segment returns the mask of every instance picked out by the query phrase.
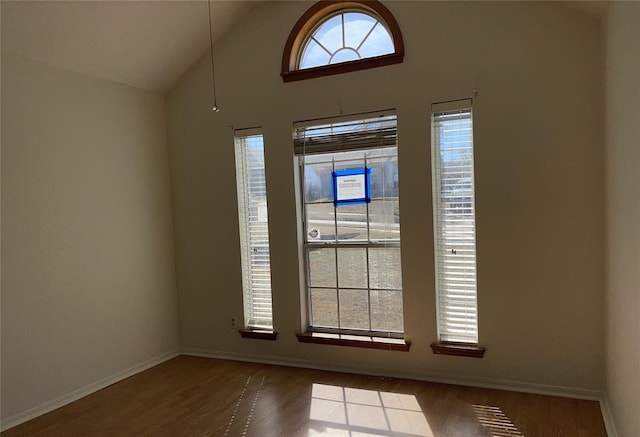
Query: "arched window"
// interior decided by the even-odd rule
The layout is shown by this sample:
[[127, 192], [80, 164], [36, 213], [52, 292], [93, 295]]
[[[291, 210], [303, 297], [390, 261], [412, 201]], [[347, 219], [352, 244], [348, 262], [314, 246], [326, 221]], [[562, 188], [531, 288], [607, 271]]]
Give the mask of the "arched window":
[[404, 54], [404, 47], [400, 30], [393, 16], [386, 7], [377, 1], [320, 1], [310, 8], [295, 25], [285, 46], [282, 65], [282, 77], [285, 82], [293, 81], [383, 66], [402, 62]]
[[359, 11], [340, 11], [340, 12], [323, 21], [319, 25], [307, 39], [302, 48], [298, 68], [304, 69], [384, 55], [394, 53], [393, 40], [390, 33], [382, 23], [373, 16]]

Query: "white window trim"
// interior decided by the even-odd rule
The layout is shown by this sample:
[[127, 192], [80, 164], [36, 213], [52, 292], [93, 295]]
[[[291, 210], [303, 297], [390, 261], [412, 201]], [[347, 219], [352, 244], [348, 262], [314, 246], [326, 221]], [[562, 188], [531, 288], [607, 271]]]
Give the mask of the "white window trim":
[[[264, 139], [262, 138], [262, 147], [261, 151], [262, 167], [257, 169], [260, 174], [258, 181], [250, 180], [248, 164], [248, 147], [246, 140], [253, 137], [263, 137], [260, 128], [235, 130], [234, 133], [239, 230], [240, 240], [243, 292], [244, 326], [249, 329], [273, 329], [270, 256], [268, 222], [268, 205], [266, 193], [266, 186], [264, 162]], [[257, 205], [258, 211], [252, 211], [250, 193], [252, 189], [257, 189], [264, 198], [264, 207]], [[258, 254], [259, 248], [262, 253]], [[248, 186], [253, 183], [253, 187]]]
[[[431, 118], [432, 140], [432, 156], [434, 239], [438, 342], [478, 345], [477, 273], [476, 227], [475, 212], [475, 190], [473, 150], [473, 115], [471, 98], [462, 100], [433, 104]], [[455, 116], [456, 113], [469, 120], [470, 136], [469, 150], [470, 154], [470, 168], [458, 176], [459, 181], [463, 179], [469, 182], [471, 193], [464, 193], [464, 199], [470, 196], [469, 202], [462, 202], [462, 225], [471, 226], [454, 237], [465, 241], [458, 244], [465, 244], [464, 254], [458, 254], [458, 250], [451, 246], [451, 240], [445, 241], [444, 219], [449, 220], [449, 226], [454, 229], [453, 220], [458, 220], [455, 214], [461, 214], [450, 210], [456, 207], [442, 199], [442, 192], [449, 192], [455, 206], [454, 183], [450, 182], [443, 188], [441, 182], [441, 170], [439, 128], [437, 124], [441, 121], [443, 116]], [[453, 274], [444, 264], [453, 262], [451, 257], [454, 253], [468, 258], [468, 263], [473, 265]], [[462, 285], [451, 286], [454, 278], [461, 278]], [[447, 235], [451, 235], [451, 231], [447, 229]]]
[[[345, 334], [381, 336], [395, 338], [403, 338], [405, 332], [395, 332], [367, 330], [355, 330], [340, 328], [324, 328], [317, 326], [311, 326], [312, 316], [312, 304], [309, 281], [310, 271], [308, 263], [308, 250], [315, 248], [366, 248], [368, 253], [368, 248], [400, 248], [400, 241], [386, 242], [371, 241], [355, 243], [334, 243], [307, 241], [306, 236], [306, 222], [307, 224], [304, 179], [304, 164], [302, 159], [297, 159], [299, 168], [297, 172], [299, 182], [301, 215], [302, 247], [302, 268], [307, 306], [307, 312], [308, 330], [319, 332], [338, 333]], [[329, 118], [303, 121], [294, 123], [294, 150], [297, 158], [302, 158], [308, 153], [314, 154], [319, 153], [332, 153], [353, 150], [390, 147], [390, 142], [397, 148], [397, 120], [392, 133], [386, 131], [377, 139], [378, 145], [365, 147], [357, 141], [353, 142], [352, 149], [342, 149], [336, 146], [316, 147], [305, 152], [305, 129], [337, 123], [358, 121], [383, 117], [395, 116], [395, 109], [348, 115]]]

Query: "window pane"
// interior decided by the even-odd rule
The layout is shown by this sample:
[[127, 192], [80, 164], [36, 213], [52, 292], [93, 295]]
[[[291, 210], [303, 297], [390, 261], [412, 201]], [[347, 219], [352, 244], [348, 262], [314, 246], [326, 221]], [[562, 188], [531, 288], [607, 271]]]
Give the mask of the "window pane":
[[389, 33], [381, 23], [378, 23], [359, 49], [360, 55], [364, 58], [378, 56], [385, 54], [390, 54], [394, 52], [394, 47], [392, 39]]
[[309, 282], [311, 287], [336, 287], [336, 266], [335, 249], [331, 248], [310, 248], [308, 251], [309, 273]]
[[[359, 150], [355, 150], [353, 151], [349, 151], [336, 153], [332, 154], [333, 158], [336, 162], [348, 161], [352, 161], [352, 167], [362, 167], [364, 164], [365, 151]], [[346, 167], [342, 166], [341, 169]]]
[[344, 14], [345, 40], [346, 46], [357, 49], [368, 33], [373, 27], [377, 21], [372, 17], [365, 14], [352, 12]]
[[310, 68], [328, 64], [331, 55], [318, 44], [314, 40], [309, 40], [305, 48], [301, 57], [300, 66], [301, 69]]
[[353, 50], [348, 48], [344, 48], [336, 52], [331, 59], [330, 63], [333, 64], [352, 61], [360, 59], [360, 58], [357, 52]]
[[364, 159], [346, 159], [346, 154], [334, 154], [335, 162], [335, 170], [353, 169], [364, 168]]
[[338, 223], [338, 237], [339, 241], [344, 242], [363, 241], [367, 240], [367, 208], [365, 204], [356, 205], [340, 206], [336, 208], [331, 205], [336, 211]]
[[336, 235], [334, 214], [335, 208], [333, 203], [318, 203], [316, 204], [310, 204], [306, 205], [307, 217], [307, 222], [306, 237], [307, 241], [335, 241], [335, 235]]
[[340, 314], [340, 327], [346, 329], [354, 329], [369, 330], [369, 303], [367, 290], [339, 290]]
[[380, 331], [403, 332], [403, 304], [401, 291], [381, 290], [373, 290], [370, 292], [371, 306], [371, 318], [372, 330]]
[[337, 290], [333, 289], [324, 289], [312, 288], [311, 291], [312, 313], [312, 326], [335, 328], [338, 328], [338, 315], [337, 294]]
[[305, 165], [304, 170], [305, 202], [309, 203], [314, 202], [328, 202], [333, 200], [332, 185], [332, 176], [333, 166], [331, 162], [326, 163], [310, 164]]
[[379, 199], [393, 197], [398, 197], [398, 176], [397, 157], [389, 157], [380, 158], [372, 158], [368, 160], [367, 165], [371, 170], [370, 183], [371, 199]]
[[366, 151], [366, 155], [367, 159], [386, 157], [397, 157], [397, 147], [386, 147], [384, 148], [379, 148], [371, 149]]
[[400, 248], [369, 248], [369, 273], [370, 287], [373, 289], [401, 289], [402, 287]]
[[316, 31], [313, 36], [316, 40], [326, 48], [329, 52], [334, 53], [343, 46], [342, 33], [342, 15], [337, 15], [325, 21]]
[[400, 237], [399, 214], [399, 200], [396, 198], [387, 200], [372, 200], [369, 206], [370, 239], [373, 241], [399, 241]]
[[338, 256], [338, 286], [341, 288], [367, 288], [367, 248], [337, 248]]
[[333, 162], [332, 155], [330, 154], [314, 154], [312, 155], [305, 155], [303, 159], [305, 164], [330, 163], [329, 164]]

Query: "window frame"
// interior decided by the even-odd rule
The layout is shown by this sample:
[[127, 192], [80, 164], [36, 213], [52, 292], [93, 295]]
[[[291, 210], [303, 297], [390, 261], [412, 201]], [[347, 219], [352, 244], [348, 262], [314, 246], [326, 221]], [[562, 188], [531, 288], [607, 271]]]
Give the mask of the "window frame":
[[[275, 340], [273, 313], [273, 302], [270, 247], [269, 238], [268, 199], [266, 193], [266, 175], [264, 161], [264, 136], [260, 128], [234, 129], [234, 151], [235, 157], [236, 191], [238, 210], [239, 238], [241, 257], [243, 312], [243, 328], [239, 330], [242, 337], [257, 338]], [[248, 149], [247, 139], [260, 136], [262, 145], [261, 150], [262, 166], [260, 170], [263, 181], [260, 190], [264, 191], [265, 202], [266, 250], [266, 256], [268, 260], [268, 290], [270, 301], [270, 326], [252, 319], [255, 312], [254, 301], [255, 293], [254, 284], [247, 276], [252, 276], [254, 259], [251, 254], [252, 248], [251, 243], [252, 233], [251, 224], [253, 220], [250, 211], [250, 202], [249, 198], [255, 186], [251, 185], [250, 179], [247, 147]], [[259, 248], [264, 249], [263, 244]], [[254, 247], [253, 252], [257, 251]]]
[[[379, 1], [340, 1], [324, 0], [317, 3], [307, 10], [294, 26], [287, 40], [283, 54], [281, 75], [284, 83], [326, 76], [402, 63], [404, 58], [404, 45], [402, 35], [398, 24], [391, 12]], [[394, 52], [390, 54], [304, 69], [298, 69], [298, 63], [307, 38], [313, 33], [317, 26], [340, 11], [352, 11], [364, 13], [373, 17], [383, 24], [392, 36], [394, 47]]]
[[[478, 319], [477, 250], [475, 196], [476, 198], [474, 159], [474, 115], [472, 98], [431, 104], [431, 151], [432, 155], [434, 246], [437, 333], [438, 341], [430, 346], [435, 354], [457, 355], [482, 358], [485, 349], [478, 346], [479, 328]], [[460, 299], [457, 293], [453, 295], [448, 294], [446, 282], [453, 280], [451, 276], [442, 277], [447, 260], [444, 254], [445, 238], [445, 220], [472, 220], [471, 230], [462, 230], [461, 239], [470, 232], [472, 241], [473, 251], [473, 272], [463, 272], [465, 281], [473, 280], [473, 317], [465, 321], [475, 320], [474, 339], [468, 334], [457, 335], [445, 326], [452, 321], [441, 313], [444, 308], [449, 306], [448, 299]], [[470, 153], [469, 160], [470, 169], [462, 170], [457, 182], [449, 182], [443, 187], [441, 181], [442, 177], [441, 158], [442, 150], [435, 123], [442, 123], [442, 117], [453, 117], [462, 116], [462, 120], [468, 120], [470, 141], [468, 147]], [[467, 178], [469, 187], [464, 195], [456, 192], [456, 186], [465, 180], [463, 187], [467, 185]], [[443, 197], [443, 190], [449, 193], [450, 199]], [[470, 196], [469, 202], [459, 199]], [[456, 249], [451, 249], [452, 253], [456, 254]], [[468, 289], [464, 292], [467, 299]], [[453, 277], [460, 276], [457, 272]], [[461, 243], [468, 245], [469, 241]], [[465, 335], [470, 339], [464, 340]]]
[[[297, 171], [297, 183], [299, 187], [299, 202], [300, 207], [299, 220], [301, 227], [301, 243], [302, 257], [301, 270], [306, 301], [306, 333], [320, 335], [319, 337], [303, 334], [298, 335], [299, 342], [317, 343], [398, 350], [408, 350], [410, 342], [404, 342], [404, 313], [402, 331], [371, 330], [371, 291], [392, 291], [399, 292], [404, 299], [402, 282], [399, 289], [383, 288], [371, 288], [368, 278], [366, 290], [368, 294], [369, 330], [313, 326], [313, 304], [311, 294], [312, 288], [324, 288], [311, 286], [310, 280], [309, 251], [316, 249], [333, 249], [336, 259], [336, 296], [338, 309], [340, 305], [338, 274], [338, 249], [366, 248], [367, 266], [369, 266], [369, 249], [392, 248], [401, 250], [401, 237], [394, 241], [372, 240], [369, 234], [369, 206], [367, 202], [367, 239], [355, 242], [325, 241], [309, 241], [306, 236], [308, 225], [304, 161], [305, 154], [295, 153]], [[397, 129], [397, 117], [392, 109], [373, 113], [369, 113], [294, 123], [294, 136], [297, 128], [296, 124], [312, 127], [347, 121], [359, 121], [373, 118], [372, 114], [376, 116], [385, 116], [394, 115], [395, 119], [395, 129]], [[395, 147], [395, 161], [399, 160], [397, 140], [394, 145], [360, 147], [363, 152], [390, 147]], [[314, 152], [310, 156], [354, 151], [334, 149]], [[385, 339], [392, 341], [400, 341], [399, 345], [393, 346], [388, 342], [372, 341], [363, 341], [362, 338]], [[313, 205], [325, 203], [334, 204], [335, 198], [330, 201], [308, 203]], [[401, 275], [402, 269], [401, 260], [398, 268]], [[335, 163], [332, 159], [332, 167], [335, 172]], [[365, 154], [364, 162], [366, 167], [367, 158]], [[338, 219], [334, 212], [334, 221]], [[349, 286], [341, 289], [350, 290]]]

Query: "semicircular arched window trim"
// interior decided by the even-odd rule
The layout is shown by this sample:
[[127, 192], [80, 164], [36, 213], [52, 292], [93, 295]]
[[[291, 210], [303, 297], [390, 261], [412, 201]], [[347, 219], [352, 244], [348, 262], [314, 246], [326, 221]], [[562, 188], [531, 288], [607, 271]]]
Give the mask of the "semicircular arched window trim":
[[[404, 46], [399, 27], [394, 17], [384, 5], [377, 1], [320, 1], [305, 12], [295, 25], [287, 41], [283, 55], [281, 74], [284, 82], [301, 80], [401, 63], [404, 56]], [[392, 39], [379, 46], [367, 51], [365, 45], [371, 36], [370, 34], [354, 35], [354, 43], [345, 43], [347, 37], [338, 38], [333, 47], [322, 47], [317, 34], [328, 27], [338, 28], [345, 34], [345, 16], [349, 14], [361, 14], [369, 18], [371, 25], [369, 31], [376, 32], [377, 40]], [[308, 61], [310, 44], [319, 56], [312, 62]], [[335, 63], [335, 56], [347, 55], [353, 59]], [[333, 26], [329, 23], [341, 19], [342, 23], [335, 22]], [[305, 63], [307, 68], [300, 66]]]

